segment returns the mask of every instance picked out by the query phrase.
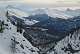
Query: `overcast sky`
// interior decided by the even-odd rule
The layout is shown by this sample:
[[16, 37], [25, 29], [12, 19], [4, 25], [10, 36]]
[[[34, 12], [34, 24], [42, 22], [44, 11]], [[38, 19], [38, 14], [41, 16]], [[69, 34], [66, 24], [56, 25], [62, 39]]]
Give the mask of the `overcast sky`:
[[80, 6], [80, 0], [0, 0], [0, 3], [12, 3], [10, 4], [17, 3], [21, 3], [33, 6], [48, 6], [46, 7], [50, 6], [52, 7], [61, 6], [59, 7], [70, 6], [68, 7], [73, 6]]

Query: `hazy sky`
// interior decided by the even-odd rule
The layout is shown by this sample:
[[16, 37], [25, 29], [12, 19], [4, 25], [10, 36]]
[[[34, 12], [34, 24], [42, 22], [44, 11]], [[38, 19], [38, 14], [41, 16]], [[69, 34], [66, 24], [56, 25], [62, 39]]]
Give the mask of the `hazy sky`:
[[33, 6], [52, 6], [50, 7], [62, 6], [62, 7], [65, 6], [80, 6], [80, 0], [0, 0], [0, 3], [6, 3], [4, 2], [8, 3], [12, 3], [10, 4], [15, 3], [20, 3], [27, 4]]

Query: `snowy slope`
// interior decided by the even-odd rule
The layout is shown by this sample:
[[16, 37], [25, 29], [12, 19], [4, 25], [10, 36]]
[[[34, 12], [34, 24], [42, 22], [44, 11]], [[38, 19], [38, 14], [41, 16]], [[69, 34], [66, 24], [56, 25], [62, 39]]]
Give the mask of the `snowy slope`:
[[58, 44], [54, 47], [54, 51], [49, 53], [52, 54], [80, 54], [80, 29], [76, 31], [72, 34], [69, 34], [69, 36], [67, 36], [63, 39], [57, 43]]
[[72, 16], [65, 13], [63, 13], [63, 11], [55, 9], [48, 9], [47, 12], [48, 15], [52, 17], [56, 18], [56, 17], [65, 19], [72, 18]]
[[[6, 16], [5, 18], [5, 24], [8, 24], [8, 26], [4, 26], [5, 28], [3, 32], [4, 33], [0, 33], [0, 54], [13, 54], [13, 52], [10, 50], [12, 50], [11, 46], [12, 46], [13, 39], [15, 38], [16, 42], [16, 48], [14, 53], [16, 54], [39, 54], [37, 53], [38, 49], [34, 47], [33, 47], [29, 41], [22, 36], [24, 35], [16, 32], [16, 27], [9, 22], [6, 21]], [[3, 17], [0, 18], [1, 19], [3, 19]]]
[[29, 20], [27, 19], [24, 21], [26, 25], [32, 25], [39, 22], [40, 21], [33, 20]]
[[18, 9], [14, 7], [8, 7], [7, 9], [9, 13], [14, 15], [20, 18], [24, 17], [28, 17], [29, 16], [28, 12], [25, 12]]

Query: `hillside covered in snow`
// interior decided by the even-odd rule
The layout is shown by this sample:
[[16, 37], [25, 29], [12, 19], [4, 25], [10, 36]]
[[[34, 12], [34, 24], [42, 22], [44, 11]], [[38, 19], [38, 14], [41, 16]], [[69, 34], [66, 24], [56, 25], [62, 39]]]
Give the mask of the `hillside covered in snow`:
[[[10, 23], [12, 22], [5, 20], [7, 19], [5, 16], [4, 20], [2, 16], [0, 19], [0, 25], [3, 20], [4, 22], [3, 28], [4, 28], [2, 32], [1, 31], [0, 29], [0, 54], [38, 54], [38, 50], [39, 51], [36, 47], [33, 47], [29, 41], [25, 38], [24, 39], [23, 34], [18, 33], [16, 27], [15, 26]], [[1, 29], [1, 25], [0, 27]]]

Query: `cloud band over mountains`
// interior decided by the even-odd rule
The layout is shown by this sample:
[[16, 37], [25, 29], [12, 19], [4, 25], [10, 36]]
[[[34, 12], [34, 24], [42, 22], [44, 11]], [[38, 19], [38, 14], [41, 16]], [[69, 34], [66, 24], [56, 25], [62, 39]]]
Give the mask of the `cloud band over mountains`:
[[59, 6], [80, 6], [80, 0], [0, 0], [0, 3], [10, 2], [21, 3], [30, 5], [35, 6], [50, 6], [54, 7]]

